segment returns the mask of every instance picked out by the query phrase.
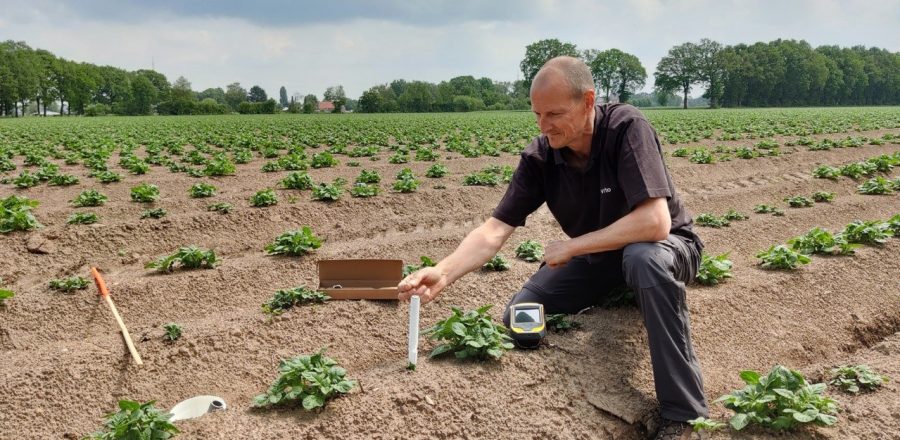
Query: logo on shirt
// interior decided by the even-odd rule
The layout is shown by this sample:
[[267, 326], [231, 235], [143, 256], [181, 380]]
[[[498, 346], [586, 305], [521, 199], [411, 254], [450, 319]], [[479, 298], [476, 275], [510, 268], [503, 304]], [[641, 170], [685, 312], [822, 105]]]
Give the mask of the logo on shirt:
[[609, 193], [611, 192], [611, 188], [601, 188], [600, 193], [603, 194]]

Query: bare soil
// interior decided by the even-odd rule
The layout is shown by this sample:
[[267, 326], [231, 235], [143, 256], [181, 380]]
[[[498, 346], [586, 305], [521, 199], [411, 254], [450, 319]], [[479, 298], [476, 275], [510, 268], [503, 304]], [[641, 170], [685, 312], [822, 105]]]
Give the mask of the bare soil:
[[[332, 204], [311, 201], [309, 191], [279, 190], [280, 204], [266, 208], [250, 208], [247, 198], [259, 189], [274, 187], [286, 173], [261, 173], [259, 160], [239, 167], [237, 176], [209, 179], [220, 191], [213, 199], [190, 199], [187, 190], [197, 179], [159, 169], [109, 185], [95, 185], [82, 168], [61, 166], [61, 171], [83, 177], [74, 187], [1, 188], [2, 197], [12, 192], [42, 201], [35, 213], [45, 228], [0, 236], [0, 278], [18, 294], [0, 312], [0, 438], [78, 438], [101, 427], [103, 414], [115, 410], [117, 399], [154, 400], [164, 409], [197, 394], [222, 395], [230, 409], [178, 424], [185, 439], [318, 438], [426, 439], [485, 438], [550, 439], [643, 438], [652, 427], [656, 408], [646, 335], [637, 308], [593, 309], [579, 316], [583, 330], [548, 337], [549, 345], [536, 351], [510, 351], [498, 363], [425, 359], [431, 344], [424, 341], [417, 371], [406, 372], [406, 306], [395, 302], [339, 301], [294, 309], [270, 321], [259, 308], [277, 289], [317, 284], [316, 260], [328, 258], [398, 258], [415, 263], [422, 254], [438, 259], [450, 254], [467, 233], [490, 215], [506, 187], [462, 187], [462, 176], [490, 163], [516, 165], [518, 157], [466, 159], [452, 154], [444, 179], [426, 179], [417, 193], [399, 194], [387, 190], [395, 173], [407, 165], [420, 177], [431, 163], [415, 162], [404, 166], [362, 160], [362, 168], [380, 171], [384, 193], [372, 199], [345, 198]], [[690, 212], [722, 214], [732, 207], [752, 217], [722, 229], [697, 228], [711, 255], [728, 252], [735, 265], [734, 278], [717, 287], [689, 286], [693, 341], [701, 363], [712, 416], [725, 421], [732, 414], [711, 400], [743, 385], [737, 373], [745, 369], [765, 370], [779, 363], [818, 379], [831, 366], [865, 363], [893, 379], [900, 376], [900, 239], [861, 248], [855, 257], [813, 258], [812, 263], [792, 273], [760, 270], [754, 254], [817, 226], [836, 231], [853, 220], [885, 219], [900, 212], [900, 195], [872, 196], [857, 194], [855, 181], [813, 179], [810, 171], [819, 164], [842, 164], [900, 150], [898, 144], [811, 152], [801, 148], [784, 156], [698, 165], [681, 158], [666, 158], [676, 184]], [[278, 360], [324, 347], [362, 385], [316, 414], [296, 409], [252, 410], [249, 403], [275, 379]], [[422, 308], [423, 327], [447, 316], [451, 304], [469, 309], [495, 303], [492, 313], [498, 321], [503, 306], [539, 266], [513, 258], [515, 245], [528, 238], [545, 242], [565, 237], [544, 205], [513, 236], [501, 252], [513, 263], [510, 272], [471, 273], [447, 289], [439, 300]], [[858, 396], [834, 394], [845, 409], [835, 427], [800, 430], [790, 438], [867, 439], [900, 438], [900, 394], [895, 380], [879, 391]], [[63, 295], [47, 288], [48, 280], [77, 274], [86, 277], [91, 264], [100, 267], [146, 365], [134, 366], [113, 318], [93, 287]], [[214, 249], [223, 260], [217, 268], [160, 275], [143, 268], [144, 263], [189, 244]], [[306, 225], [328, 240], [318, 252], [302, 258], [268, 257], [262, 249], [280, 233]], [[70, 199], [86, 188], [99, 188], [111, 199], [104, 207], [85, 209], [101, 216], [99, 225], [66, 225]], [[169, 212], [162, 220], [138, 219], [147, 206], [129, 201], [129, 188], [144, 181], [159, 185], [163, 197], [153, 205]], [[801, 209], [788, 208], [782, 198], [820, 190], [837, 192], [834, 202]], [[361, 169], [344, 166], [309, 171], [316, 182], [342, 177], [351, 181]], [[641, 420], [632, 424], [600, 407], [611, 400], [621, 402]], [[769, 438], [777, 435], [750, 427], [745, 432], [721, 431], [712, 438]], [[162, 324], [181, 323], [185, 335], [176, 343], [163, 343]], [[758, 203], [785, 205], [784, 217], [751, 213]], [[205, 211], [207, 203], [231, 202], [236, 208], [227, 216]]]

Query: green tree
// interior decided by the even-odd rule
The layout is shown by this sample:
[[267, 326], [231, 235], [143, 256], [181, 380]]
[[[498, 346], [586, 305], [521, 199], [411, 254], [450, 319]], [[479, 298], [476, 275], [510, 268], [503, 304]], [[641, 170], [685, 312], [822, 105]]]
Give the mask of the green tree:
[[141, 75], [136, 75], [131, 81], [131, 100], [128, 113], [134, 115], [147, 115], [151, 113], [152, 106], [157, 102], [157, 90], [153, 83], [145, 76]]
[[337, 86], [332, 86], [327, 88], [323, 96], [324, 101], [330, 101], [334, 104], [334, 108], [333, 112], [337, 113], [341, 112], [346, 103], [347, 98], [346, 98], [343, 86], [339, 85]]
[[544, 39], [526, 46], [525, 56], [519, 65], [524, 77], [526, 85], [530, 89], [531, 83], [534, 77], [543, 65], [549, 60], [558, 56], [568, 56], [577, 57], [581, 55], [578, 51], [575, 44], [562, 42], [557, 39]]
[[318, 107], [318, 100], [316, 96], [312, 94], [309, 94], [304, 97], [303, 104], [303, 113], [312, 113], [316, 111]]
[[435, 101], [434, 85], [420, 81], [414, 81], [409, 83], [404, 92], [398, 99], [398, 103], [401, 111], [406, 112], [430, 112]]
[[257, 85], [253, 85], [249, 91], [248, 100], [255, 103], [264, 102], [268, 99], [266, 92], [260, 87]]
[[699, 48], [695, 43], [685, 43], [669, 49], [667, 56], [663, 57], [658, 64], [655, 74], [655, 84], [658, 89], [664, 91], [670, 91], [679, 90], [683, 92], [683, 108], [687, 109], [688, 95], [692, 86], [701, 80], [698, 68]]
[[197, 94], [197, 99], [201, 101], [208, 99], [212, 99], [215, 103], [220, 104], [226, 104], [226, 94], [224, 90], [220, 87], [214, 88], [209, 88], [202, 91]]
[[724, 93], [725, 58], [722, 52], [723, 46], [718, 42], [703, 38], [697, 46], [698, 56], [697, 63], [697, 67], [700, 80], [706, 88], [706, 92], [703, 96], [708, 99], [710, 103], [710, 107], [715, 108], [719, 107], [719, 102]]
[[289, 104], [287, 92], [285, 87], [281, 85], [279, 92], [280, 96], [280, 100], [279, 102], [281, 107], [283, 108], [288, 106]]
[[591, 58], [589, 66], [599, 89], [605, 91], [605, 99], [609, 103], [611, 91], [616, 93], [620, 102], [626, 102], [633, 93], [644, 86], [647, 74], [637, 57], [617, 49], [608, 49], [610, 50], [596, 52], [586, 51], [585, 56]]
[[247, 91], [241, 87], [239, 81], [226, 86], [225, 98], [226, 104], [230, 107], [232, 111], [238, 111], [238, 108], [241, 102], [245, 102], [247, 99]]

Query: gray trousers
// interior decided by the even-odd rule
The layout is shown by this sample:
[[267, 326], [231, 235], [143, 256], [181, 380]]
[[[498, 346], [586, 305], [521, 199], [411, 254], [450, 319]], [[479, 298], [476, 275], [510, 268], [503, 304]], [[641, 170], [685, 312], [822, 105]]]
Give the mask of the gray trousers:
[[665, 241], [635, 243], [628, 245], [620, 252], [605, 253], [603, 260], [592, 263], [588, 256], [575, 257], [562, 267], [552, 268], [543, 264], [510, 301], [504, 314], [504, 323], [509, 326], [509, 305], [524, 302], [537, 302], [543, 304], [547, 314], [559, 313], [574, 314], [585, 308], [598, 305], [611, 290], [625, 283], [634, 291], [647, 331], [657, 399], [660, 405], [660, 416], [671, 420], [685, 421], [708, 414], [700, 366], [691, 343], [689, 313], [686, 305], [685, 286], [695, 278], [700, 263], [700, 253], [692, 240], [676, 235], [670, 235]]

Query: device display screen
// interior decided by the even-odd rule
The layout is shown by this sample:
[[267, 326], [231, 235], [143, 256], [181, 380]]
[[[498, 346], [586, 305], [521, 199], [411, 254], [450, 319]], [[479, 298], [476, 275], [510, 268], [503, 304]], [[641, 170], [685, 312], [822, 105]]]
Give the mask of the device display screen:
[[539, 311], [536, 307], [532, 309], [520, 309], [516, 311], [515, 316], [515, 322], [520, 323], [540, 323], [541, 321]]

